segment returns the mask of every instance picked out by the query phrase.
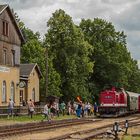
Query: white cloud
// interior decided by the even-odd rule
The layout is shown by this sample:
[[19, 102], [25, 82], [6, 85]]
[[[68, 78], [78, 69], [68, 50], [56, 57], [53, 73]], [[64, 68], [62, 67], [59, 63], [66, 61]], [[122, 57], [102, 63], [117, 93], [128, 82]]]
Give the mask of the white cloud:
[[134, 59], [140, 59], [140, 54], [139, 56], [140, 48], [140, 10], [139, 12], [140, 6], [140, 0], [0, 0], [0, 4], [3, 4], [8, 3], [17, 13], [21, 19], [25, 24], [28, 27], [34, 31], [39, 31], [42, 35], [46, 33], [47, 32], [47, 28], [46, 24], [48, 20], [52, 15], [53, 12], [58, 9], [62, 9], [66, 11], [66, 13], [70, 15], [73, 19], [76, 24], [79, 23], [81, 18], [90, 18], [92, 19], [96, 17], [102, 18], [108, 21], [113, 23], [116, 28], [116, 29], [121, 31], [124, 30], [126, 35], [128, 36], [127, 38], [128, 48], [132, 55]]

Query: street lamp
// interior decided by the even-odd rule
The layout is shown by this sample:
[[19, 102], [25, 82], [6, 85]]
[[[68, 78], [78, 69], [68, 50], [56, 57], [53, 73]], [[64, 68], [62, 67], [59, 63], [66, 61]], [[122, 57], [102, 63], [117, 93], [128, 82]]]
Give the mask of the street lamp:
[[49, 44], [48, 44], [44, 47], [46, 47], [45, 53], [46, 65], [46, 75], [45, 79], [46, 83], [46, 89], [45, 100], [48, 95], [48, 76], [49, 78], [48, 73], [48, 52]]

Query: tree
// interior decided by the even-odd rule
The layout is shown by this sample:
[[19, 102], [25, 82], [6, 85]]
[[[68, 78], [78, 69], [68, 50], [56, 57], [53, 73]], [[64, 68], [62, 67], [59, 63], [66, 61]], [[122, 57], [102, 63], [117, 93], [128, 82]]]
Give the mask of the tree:
[[93, 62], [90, 62], [89, 58], [90, 52], [94, 51], [93, 50], [90, 45], [86, 42], [84, 40], [84, 36], [81, 30], [75, 25], [74, 24], [71, 17], [64, 12], [64, 11], [60, 9], [61, 10], [57, 10], [49, 20], [47, 24], [48, 26], [48, 32], [46, 35], [46, 44], [47, 42], [49, 47], [48, 51], [49, 57], [50, 57], [52, 61], [53, 67], [60, 76], [61, 80], [61, 84], [60, 88], [62, 93], [65, 100], [69, 100], [76, 97], [78, 95], [82, 96], [83, 98], [87, 98], [89, 95], [88, 87], [86, 83], [88, 79], [89, 73], [91, 73], [93, 68]]
[[112, 23], [106, 21], [101, 19], [95, 18], [93, 21], [89, 19], [87, 20], [82, 20], [80, 24], [80, 27], [84, 33], [85, 37], [86, 40], [93, 46], [95, 50], [92, 54], [91, 61], [95, 61], [94, 72], [91, 76], [90, 80], [91, 84], [93, 87], [89, 86], [92, 91], [92, 93], [99, 93], [99, 91], [108, 86], [111, 85], [129, 88], [130, 87], [129, 82], [130, 74], [132, 74], [132, 70], [131, 67], [132, 63], [132, 59], [130, 54], [127, 50], [126, 45], [126, 35], [124, 35], [124, 32], [117, 32], [112, 24]]
[[45, 100], [43, 99], [47, 96], [45, 96], [45, 78], [46, 72], [45, 61], [46, 63], [45, 57], [46, 59], [45, 54], [45, 48], [43, 46], [42, 42], [40, 41], [40, 37], [39, 33], [32, 33], [34, 32], [27, 28], [25, 28], [21, 31], [24, 33], [24, 38], [25, 36], [26, 43], [22, 45], [21, 50], [21, 63], [37, 63], [39, 66], [42, 73], [42, 77], [40, 81], [40, 90], [41, 100]]

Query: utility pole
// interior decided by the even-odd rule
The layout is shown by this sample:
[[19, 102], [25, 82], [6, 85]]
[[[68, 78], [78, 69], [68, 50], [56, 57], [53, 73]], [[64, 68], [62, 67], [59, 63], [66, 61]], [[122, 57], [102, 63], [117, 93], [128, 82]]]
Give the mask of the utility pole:
[[48, 46], [46, 46], [46, 53], [45, 51], [46, 57], [46, 89], [45, 100], [48, 95]]

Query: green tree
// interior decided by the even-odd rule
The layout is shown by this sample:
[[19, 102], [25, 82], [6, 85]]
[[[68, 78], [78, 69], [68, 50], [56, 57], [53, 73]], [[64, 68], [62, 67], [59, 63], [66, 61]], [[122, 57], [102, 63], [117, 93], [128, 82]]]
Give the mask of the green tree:
[[67, 100], [74, 98], [78, 95], [82, 96], [83, 98], [87, 98], [89, 95], [88, 87], [86, 83], [88, 79], [89, 73], [92, 72], [93, 66], [93, 62], [90, 62], [89, 56], [90, 54], [93, 50], [90, 45], [86, 42], [84, 40], [84, 36], [81, 30], [73, 23], [72, 18], [68, 15], [62, 10], [60, 9], [61, 10], [57, 10], [49, 20], [47, 26], [48, 24], [48, 32], [46, 35], [46, 43], [48, 43], [49, 48], [48, 53], [52, 60], [53, 67], [59, 74], [61, 78], [61, 84], [60, 88], [64, 99]]
[[108, 86], [111, 85], [129, 88], [130, 87], [129, 82], [130, 74], [133, 75], [132, 69], [131, 67], [132, 63], [132, 59], [130, 54], [127, 50], [126, 45], [126, 35], [124, 35], [124, 32], [117, 32], [112, 24], [112, 23], [106, 21], [101, 19], [95, 18], [93, 21], [89, 19], [87, 20], [82, 20], [80, 24], [80, 27], [84, 33], [85, 37], [86, 40], [93, 46], [95, 51], [92, 54], [91, 61], [95, 61], [94, 72], [91, 76], [90, 81], [90, 88], [93, 94], [95, 93], [95, 94], [99, 93], [99, 91]]
[[138, 92], [139, 94], [140, 90], [140, 85], [139, 87], [140, 83], [140, 71], [138, 67], [137, 61], [136, 60], [132, 60], [131, 63], [131, 73], [129, 75], [129, 81], [128, 79], [129, 85], [128, 90], [135, 92]]
[[[21, 63], [37, 63], [39, 66], [43, 76], [40, 82], [40, 86], [41, 100], [44, 101], [47, 95], [45, 94], [52, 95], [61, 96], [60, 92], [60, 88], [59, 87], [61, 83], [60, 81], [60, 77], [58, 73], [57, 73], [53, 67], [51, 59], [52, 59], [51, 57], [47, 58], [46, 59], [46, 54], [47, 42], [46, 44], [40, 39], [40, 35], [39, 32], [34, 33], [31, 29], [27, 28], [26, 28], [25, 24], [21, 21], [16, 13], [15, 12], [15, 17], [20, 28], [22, 32], [26, 42], [22, 45], [21, 50]], [[46, 61], [47, 61], [49, 66], [47, 66], [48, 67], [49, 67], [48, 77], [46, 77], [46, 65]], [[48, 85], [48, 87], [46, 87], [46, 81], [50, 81]], [[48, 89], [46, 94], [46, 88]]]
[[38, 32], [37, 33], [33, 33], [33, 31], [25, 27], [24, 27], [22, 31], [24, 35], [26, 42], [26, 43], [22, 45], [21, 50], [21, 63], [37, 63], [39, 66], [42, 73], [42, 77], [40, 81], [40, 89], [41, 101], [42, 99], [45, 100], [42, 98], [45, 98], [45, 79], [46, 71], [45, 62], [46, 64], [45, 55], [45, 48], [43, 46], [42, 42], [40, 40], [40, 36]]

